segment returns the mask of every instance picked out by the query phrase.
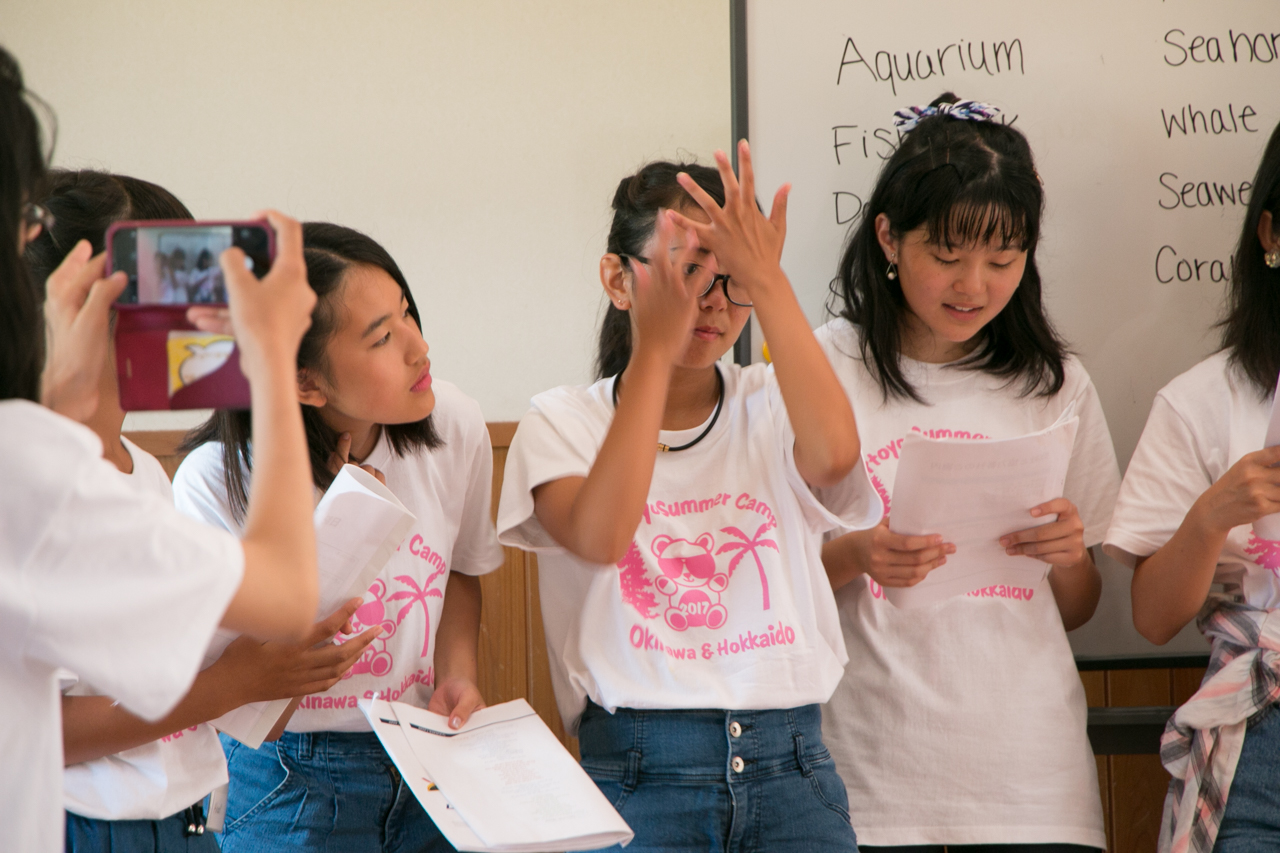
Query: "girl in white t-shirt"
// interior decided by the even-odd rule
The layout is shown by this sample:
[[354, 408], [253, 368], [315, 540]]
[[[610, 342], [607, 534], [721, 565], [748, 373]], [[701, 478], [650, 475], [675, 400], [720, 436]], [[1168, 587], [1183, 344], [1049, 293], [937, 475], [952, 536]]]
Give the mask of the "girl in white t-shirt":
[[817, 331], [856, 412], [867, 469], [889, 515], [899, 447], [909, 433], [955, 438], [1012, 438], [1048, 428], [1073, 406], [1079, 424], [1062, 497], [1028, 509], [1027, 522], [1050, 515], [1055, 521], [1002, 538], [1007, 553], [1030, 555], [1046, 563], [1044, 578], [1020, 588], [984, 583], [962, 595], [915, 609], [898, 609], [884, 597], [883, 586], [913, 586], [955, 550], [938, 537], [892, 534], [887, 519], [876, 528], [828, 541], [823, 555], [837, 598], [851, 665], [824, 712], [824, 730], [846, 784], [860, 841], [865, 846], [919, 849], [1063, 850], [1105, 846], [1095, 764], [1086, 733], [1086, 702], [1065, 633], [1089, 620], [1100, 596], [1100, 576], [1086, 547], [1102, 540], [1120, 479], [1099, 398], [1081, 364], [1069, 354], [1044, 313], [1035, 256], [1044, 197], [1030, 150], [1021, 132], [991, 119], [999, 110], [946, 95], [930, 106], [898, 112], [903, 142], [884, 166], [840, 264], [837, 289], [840, 317]]
[[[204, 798], [227, 781], [226, 764], [217, 733], [207, 722], [247, 702], [291, 697], [286, 683], [251, 678], [263, 646], [247, 639], [201, 672], [185, 698], [162, 719], [152, 723], [140, 719], [77, 677], [63, 693], [62, 720], [65, 769], [66, 849], [69, 853], [96, 851], [109, 842], [137, 853], [218, 849], [212, 833], [205, 834]], [[41, 205], [52, 215], [52, 223], [26, 245], [24, 256], [35, 279], [44, 280], [57, 266], [68, 247], [84, 239], [100, 252], [108, 225], [117, 220], [191, 220], [189, 210], [165, 188], [135, 178], [91, 170], [54, 170], [47, 179]], [[173, 497], [168, 475], [155, 458], [120, 435], [123, 419], [113, 349], [109, 349], [101, 375], [98, 408], [85, 423], [102, 441], [103, 455], [139, 490], [156, 494], [172, 505]], [[306, 652], [316, 667], [333, 666], [346, 668], [374, 637], [360, 637], [347, 644]], [[332, 636], [355, 609], [351, 603], [332, 617]]]
[[1280, 535], [1253, 523], [1280, 510], [1280, 447], [1261, 448], [1268, 437], [1280, 360], [1280, 129], [1277, 125], [1263, 153], [1234, 259], [1220, 350], [1160, 390], [1129, 465], [1104, 547], [1133, 568], [1132, 603], [1135, 627], [1151, 642], [1165, 644], [1193, 618], [1212, 644], [1211, 662], [1200, 690], [1177, 711], [1162, 740], [1161, 758], [1172, 777], [1160, 834], [1160, 850], [1232, 853], [1280, 848], [1280, 787], [1275, 783], [1280, 754], [1280, 623], [1273, 615], [1280, 606]]
[[0, 823], [5, 849], [51, 853], [63, 849], [62, 760], [58, 685], [60, 668], [68, 668], [146, 719], [160, 719], [187, 692], [217, 623], [264, 638], [302, 639], [317, 603], [315, 548], [301, 418], [282, 392], [315, 298], [305, 282], [299, 224], [272, 211], [265, 214], [278, 234], [278, 258], [260, 282], [246, 270], [236, 249], [223, 254], [230, 308], [190, 312], [189, 318], [208, 331], [235, 332], [251, 389], [263, 478], [252, 492], [242, 541], [184, 517], [158, 495], [134, 488], [102, 456], [102, 442], [81, 423], [95, 411], [108, 346], [110, 307], [127, 283], [123, 274], [102, 278], [103, 256], [91, 259], [89, 242], [79, 241], [45, 282], [45, 311], [20, 257], [23, 246], [51, 224], [48, 211], [30, 202], [45, 173], [38, 122], [26, 98], [17, 62], [0, 50], [0, 235], [0, 311], [0, 442], [7, 450], [0, 462], [0, 613], [7, 635], [0, 649], [0, 776]]
[[[535, 396], [510, 448], [498, 518], [502, 541], [539, 552], [540, 591], [554, 686], [562, 718], [578, 734], [583, 766], [637, 834], [627, 850], [720, 849], [784, 851], [856, 849], [842, 785], [822, 741], [818, 703], [828, 698], [846, 660], [832, 598], [820, 561], [820, 535], [828, 530], [871, 526], [880, 508], [859, 465], [855, 420], [779, 266], [785, 228], [786, 186], [778, 191], [769, 220], [756, 208], [749, 150], [741, 144], [742, 186], [718, 151], [718, 170], [656, 161], [621, 182], [615, 195], [613, 224], [599, 272], [611, 304], [600, 333], [599, 382], [557, 389]], [[751, 314], [753, 305], [773, 353], [773, 366], [720, 364]]]
[[[308, 280], [320, 299], [298, 355], [297, 394], [302, 404], [317, 500], [343, 463], [351, 460], [377, 472], [417, 520], [370, 588], [351, 620], [355, 631], [382, 631], [335, 686], [297, 699], [277, 727], [288, 726], [279, 739], [252, 750], [223, 734], [230, 778], [222, 847], [226, 851], [286, 848], [301, 850], [452, 850], [420, 806], [371, 731], [356, 703], [375, 695], [430, 708], [460, 726], [483, 701], [477, 686], [476, 660], [480, 607], [479, 575], [495, 570], [503, 561], [490, 518], [492, 450], [480, 407], [451, 384], [432, 378], [418, 313], [406, 280], [391, 256], [371, 238], [351, 229], [323, 222], [303, 226]], [[188, 441], [195, 446], [174, 477], [175, 498], [179, 509], [216, 526], [237, 530], [252, 464], [248, 412], [221, 411]]]

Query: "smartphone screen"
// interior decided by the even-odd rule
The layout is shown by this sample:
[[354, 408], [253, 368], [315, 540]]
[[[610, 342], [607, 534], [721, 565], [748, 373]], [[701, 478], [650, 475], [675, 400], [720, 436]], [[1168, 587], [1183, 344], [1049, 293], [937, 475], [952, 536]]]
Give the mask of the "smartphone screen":
[[210, 224], [196, 222], [189, 224], [165, 224], [122, 227], [113, 232], [111, 246], [111, 271], [125, 271], [130, 283], [117, 301], [128, 304], [225, 304], [227, 300], [226, 286], [219, 262], [220, 253], [234, 245], [245, 251], [247, 267], [259, 277], [264, 276], [271, 266], [271, 239], [264, 225], [254, 223]]

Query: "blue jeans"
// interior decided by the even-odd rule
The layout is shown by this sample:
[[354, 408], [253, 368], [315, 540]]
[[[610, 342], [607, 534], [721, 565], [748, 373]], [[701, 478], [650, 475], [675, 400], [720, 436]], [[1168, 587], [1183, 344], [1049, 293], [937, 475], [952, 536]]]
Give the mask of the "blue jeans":
[[1086, 847], [1082, 844], [911, 844], [906, 847], [863, 847], [863, 853], [1097, 853], [1098, 847]]
[[621, 708], [613, 716], [591, 702], [580, 724], [579, 741], [583, 767], [636, 834], [625, 852], [666, 851], [799, 853], [803, 851], [857, 851], [845, 787], [821, 738], [821, 714], [817, 704], [786, 710], [750, 711], [700, 710], [641, 711]]
[[1273, 705], [1249, 725], [1229, 793], [1225, 811], [1214, 848], [1214, 853], [1250, 853], [1280, 850], [1280, 713]]
[[406, 785], [374, 734], [328, 732], [286, 733], [277, 741], [253, 750], [224, 735], [222, 739], [230, 776], [226, 818], [220, 840], [223, 853], [266, 853], [270, 851], [331, 851], [343, 853], [406, 853], [422, 851], [453, 851]]
[[65, 849], [68, 853], [218, 853], [218, 845], [211, 832], [188, 838], [183, 835], [188, 823], [180, 812], [162, 820], [101, 820], [66, 812]]

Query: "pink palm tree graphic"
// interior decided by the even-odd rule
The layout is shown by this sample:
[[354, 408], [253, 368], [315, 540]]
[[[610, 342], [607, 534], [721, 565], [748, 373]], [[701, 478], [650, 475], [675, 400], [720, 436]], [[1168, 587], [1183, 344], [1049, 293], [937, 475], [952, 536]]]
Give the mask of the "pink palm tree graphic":
[[757, 548], [764, 547], [779, 551], [778, 544], [774, 540], [760, 538], [775, 525], [770, 522], [764, 522], [757, 531], [754, 538], [749, 537], [739, 529], [735, 527], [722, 528], [720, 532], [728, 534], [742, 540], [726, 542], [716, 551], [717, 555], [736, 550], [738, 551], [729, 564], [727, 573], [731, 576], [743, 558], [750, 552], [757, 565], [763, 590], [763, 610], [770, 610], [770, 602], [768, 582]]
[[387, 602], [408, 599], [408, 601], [397, 614], [396, 625], [399, 625], [416, 604], [421, 603], [424, 615], [425, 628], [423, 648], [420, 657], [426, 657], [429, 651], [430, 637], [430, 616], [426, 600], [428, 597], [443, 598], [443, 591], [431, 587], [433, 581], [445, 573], [446, 569], [438, 569], [427, 578], [420, 589], [417, 584], [411, 576], [407, 575], [395, 576], [396, 580], [410, 587], [413, 591], [399, 591], [387, 597]]

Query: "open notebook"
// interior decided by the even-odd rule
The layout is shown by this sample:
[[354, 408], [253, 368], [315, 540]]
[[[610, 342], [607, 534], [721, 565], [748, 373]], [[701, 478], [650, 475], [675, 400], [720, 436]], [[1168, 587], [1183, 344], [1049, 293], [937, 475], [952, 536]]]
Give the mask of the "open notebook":
[[580, 851], [629, 843], [634, 834], [596, 786], [523, 698], [477, 711], [460, 730], [449, 729], [446, 718], [409, 705], [375, 699], [359, 703], [378, 738], [433, 821], [453, 846], [461, 851]]

